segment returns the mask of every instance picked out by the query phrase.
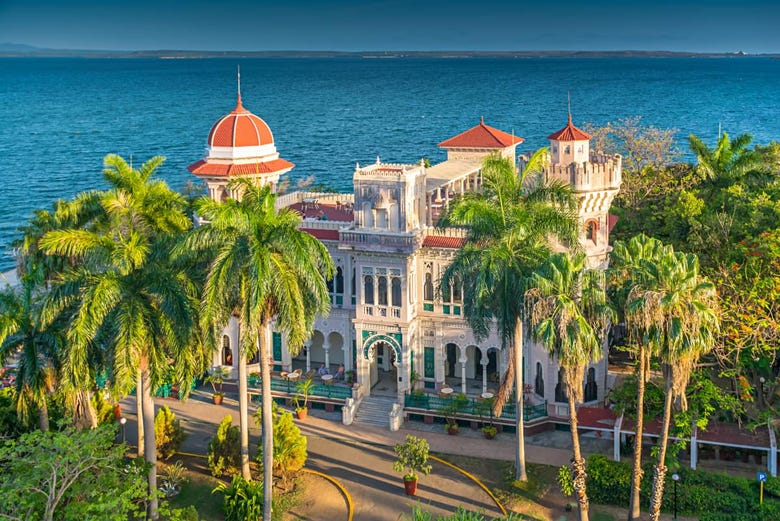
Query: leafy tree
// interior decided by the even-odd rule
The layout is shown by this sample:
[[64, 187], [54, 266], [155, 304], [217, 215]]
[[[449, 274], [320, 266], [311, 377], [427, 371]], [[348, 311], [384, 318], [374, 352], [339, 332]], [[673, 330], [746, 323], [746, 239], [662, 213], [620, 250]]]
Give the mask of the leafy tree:
[[523, 296], [529, 276], [550, 254], [550, 237], [567, 244], [576, 245], [578, 227], [576, 213], [577, 204], [570, 187], [559, 183], [543, 183], [540, 177], [546, 150], [542, 149], [533, 155], [519, 176], [511, 159], [491, 155], [484, 160], [482, 171], [483, 184], [480, 191], [466, 193], [452, 201], [438, 223], [443, 227], [458, 227], [467, 229], [467, 240], [443, 275], [440, 288], [447, 288], [456, 283], [464, 286], [464, 314], [477, 338], [485, 338], [495, 324], [503, 345], [510, 348], [509, 364], [494, 402], [494, 413], [499, 416], [517, 380], [515, 398], [517, 422], [516, 479], [527, 480], [524, 455], [522, 378], [523, 314]]
[[113, 444], [116, 434], [116, 427], [107, 426], [92, 430], [78, 431], [72, 428], [48, 432], [36, 431], [25, 434], [15, 440], [7, 440], [0, 448], [0, 467], [4, 468], [0, 476], [0, 517], [7, 519], [41, 519], [47, 521], [57, 519], [100, 519], [121, 521], [144, 518], [143, 502], [148, 499], [144, 478], [145, 472], [144, 466], [124, 459], [125, 446]]
[[241, 194], [240, 199], [228, 199], [224, 203], [202, 198], [197, 206], [198, 214], [208, 222], [193, 230], [180, 246], [183, 252], [199, 254], [207, 253], [210, 261], [203, 297], [202, 324], [210, 347], [215, 348], [221, 331], [233, 316], [237, 317], [239, 328], [238, 374], [242, 469], [243, 479], [250, 480], [248, 436], [247, 361], [258, 349], [261, 368], [263, 424], [262, 428], [264, 503], [264, 519], [271, 519], [273, 436], [270, 381], [271, 375], [269, 341], [271, 337], [271, 324], [286, 334], [287, 348], [293, 355], [298, 352], [310, 334], [316, 315], [328, 313], [330, 303], [325, 279], [332, 276], [333, 264], [326, 247], [312, 236], [297, 229], [301, 216], [288, 209], [274, 209], [275, 195], [268, 186], [260, 187], [245, 179], [237, 179], [229, 184], [230, 191]]
[[236, 473], [241, 466], [240, 437], [239, 428], [232, 425], [232, 416], [226, 415], [219, 424], [216, 434], [209, 443], [207, 455], [208, 466], [212, 474], [217, 477], [232, 475]]
[[577, 403], [582, 401], [584, 373], [589, 363], [602, 359], [604, 350], [604, 339], [613, 315], [606, 303], [604, 272], [597, 270], [587, 269], [585, 253], [579, 253], [572, 256], [566, 253], [552, 254], [546, 264], [534, 273], [525, 296], [527, 315], [533, 338], [540, 342], [549, 355], [557, 360], [563, 372], [563, 381], [568, 399], [574, 457], [573, 466], [573, 487], [577, 495], [580, 519], [585, 521], [589, 518], [585, 463], [581, 453], [577, 428]]

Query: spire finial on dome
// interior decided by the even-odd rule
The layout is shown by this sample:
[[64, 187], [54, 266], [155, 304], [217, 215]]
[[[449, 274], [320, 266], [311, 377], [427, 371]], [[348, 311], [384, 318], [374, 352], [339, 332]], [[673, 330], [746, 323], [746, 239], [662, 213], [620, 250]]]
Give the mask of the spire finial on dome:
[[484, 125], [484, 116], [480, 116], [480, 125]]
[[235, 108], [242, 108], [241, 91], [240, 70], [240, 65], [237, 65], [237, 107]]
[[571, 103], [570, 96], [570, 91], [567, 91], [567, 95], [568, 115], [568, 125], [572, 125]]

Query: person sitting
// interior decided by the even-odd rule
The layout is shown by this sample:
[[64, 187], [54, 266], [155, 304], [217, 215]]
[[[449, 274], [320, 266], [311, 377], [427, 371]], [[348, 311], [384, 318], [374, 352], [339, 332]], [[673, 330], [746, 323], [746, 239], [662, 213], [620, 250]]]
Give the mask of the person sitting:
[[344, 379], [344, 375], [345, 369], [343, 364], [340, 364], [334, 376], [335, 381], [336, 380], [342, 380]]
[[321, 377], [328, 374], [329, 372], [325, 365], [323, 363], [318, 371], [318, 375]]

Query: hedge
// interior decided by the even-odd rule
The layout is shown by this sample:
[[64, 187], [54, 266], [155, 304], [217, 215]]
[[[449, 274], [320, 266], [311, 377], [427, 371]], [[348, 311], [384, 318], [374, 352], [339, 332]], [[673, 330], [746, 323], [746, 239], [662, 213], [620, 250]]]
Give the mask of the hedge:
[[[765, 487], [764, 504], [759, 506], [759, 486], [757, 480], [716, 473], [681, 468], [676, 472], [680, 477], [678, 484], [678, 512], [683, 515], [700, 516], [700, 521], [763, 521], [773, 519], [780, 520], [780, 479], [770, 477]], [[626, 507], [629, 503], [632, 468], [629, 464], [612, 461], [603, 455], [595, 454], [587, 459], [587, 492], [591, 502]], [[644, 508], [648, 507], [652, 484], [653, 464], [648, 462], [643, 468], [644, 472], [640, 493], [641, 502]], [[671, 478], [672, 472], [667, 472], [662, 509], [670, 513], [674, 506], [674, 484]]]

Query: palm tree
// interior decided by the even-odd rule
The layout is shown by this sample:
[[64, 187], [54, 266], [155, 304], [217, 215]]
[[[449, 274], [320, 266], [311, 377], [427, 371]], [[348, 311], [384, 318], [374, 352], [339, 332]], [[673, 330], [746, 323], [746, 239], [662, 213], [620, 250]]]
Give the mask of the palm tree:
[[195, 322], [195, 295], [186, 274], [171, 263], [170, 254], [173, 238], [187, 230], [190, 222], [184, 214], [184, 200], [162, 182], [150, 178], [163, 158], [154, 158], [137, 170], [131, 168], [119, 156], [107, 156], [105, 177], [115, 187], [99, 196], [103, 212], [86, 228], [57, 230], [46, 233], [38, 243], [44, 252], [69, 258], [73, 266], [57, 276], [47, 298], [48, 317], [64, 315], [68, 317], [67, 342], [68, 348], [63, 361], [65, 387], [81, 390], [95, 379], [89, 359], [98, 351], [106, 359], [117, 387], [126, 390], [140, 380], [137, 391], [144, 434], [144, 456], [150, 467], [148, 479], [150, 495], [148, 517], [157, 517], [156, 450], [153, 392], [168, 377], [170, 368], [174, 367], [175, 379], [186, 393], [192, 378], [204, 368], [203, 359], [192, 347], [190, 340]]
[[749, 149], [748, 145], [752, 142], [752, 136], [748, 134], [742, 134], [731, 140], [728, 134], [724, 132], [720, 135], [716, 146], [712, 149], [706, 146], [699, 138], [692, 134], [689, 137], [689, 145], [692, 152], [696, 155], [698, 162], [696, 169], [703, 179], [711, 186], [710, 195], [714, 194], [719, 190], [742, 180], [752, 174], [768, 173], [766, 160], [758, 151]]
[[17, 390], [15, 394], [17, 413], [23, 424], [29, 424], [34, 410], [38, 411], [40, 429], [45, 432], [49, 430], [48, 396], [53, 392], [58, 373], [57, 355], [61, 342], [61, 337], [56, 327], [43, 328], [40, 319], [40, 305], [34, 298], [35, 287], [28, 278], [22, 277], [22, 287], [17, 290], [8, 288], [0, 293], [0, 364], [5, 362], [9, 356], [18, 355], [18, 362], [15, 386]]
[[658, 260], [641, 260], [641, 276], [640, 289], [627, 305], [628, 320], [635, 322], [645, 332], [649, 343], [654, 346], [661, 360], [666, 383], [666, 388], [663, 421], [657, 461], [655, 468], [649, 515], [653, 521], [659, 520], [666, 469], [665, 461], [673, 402], [677, 401], [684, 410], [687, 406], [685, 391], [691, 374], [701, 356], [712, 350], [719, 327], [719, 322], [716, 310], [717, 302], [714, 286], [700, 275], [698, 260], [695, 255], [675, 252], [669, 247]]
[[637, 361], [637, 411], [631, 492], [628, 514], [628, 521], [634, 521], [640, 518], [640, 493], [642, 474], [642, 450], [645, 386], [648, 379], [653, 346], [648, 343], [647, 331], [643, 327], [643, 322], [634, 320], [635, 316], [627, 312], [626, 307], [631, 300], [641, 296], [643, 291], [641, 269], [644, 262], [656, 263], [668, 249], [661, 241], [641, 234], [632, 238], [626, 243], [620, 241], [616, 242], [610, 256], [610, 266], [608, 273], [610, 283], [612, 302], [627, 330], [630, 347]]
[[527, 481], [524, 455], [522, 362], [523, 336], [523, 296], [529, 276], [550, 254], [550, 237], [571, 245], [577, 244], [577, 202], [570, 187], [559, 183], [542, 183], [539, 177], [547, 149], [542, 149], [535, 153], [519, 175], [511, 159], [492, 154], [484, 160], [482, 171], [483, 183], [481, 192], [469, 192], [454, 200], [439, 221], [439, 227], [463, 227], [468, 231], [466, 243], [442, 276], [441, 287], [445, 288], [462, 280], [464, 297], [464, 314], [478, 339], [486, 338], [495, 323], [504, 348], [508, 345], [512, 350], [507, 369], [494, 402], [494, 413], [500, 415], [515, 383], [517, 440], [516, 455], [516, 479]]
[[203, 198], [197, 205], [197, 213], [208, 222], [193, 230], [180, 246], [182, 252], [209, 253], [211, 261], [204, 289], [202, 308], [202, 323], [204, 331], [210, 332], [208, 341], [215, 347], [219, 332], [225, 327], [231, 317], [236, 317], [239, 325], [238, 373], [241, 440], [242, 474], [245, 479], [250, 479], [248, 437], [247, 359], [259, 350], [262, 382], [262, 437], [264, 504], [264, 519], [271, 519], [273, 443], [270, 352], [271, 323], [286, 335], [289, 351], [295, 354], [310, 335], [316, 315], [329, 313], [330, 303], [325, 279], [332, 277], [333, 263], [325, 246], [313, 237], [297, 228], [301, 220], [299, 214], [287, 209], [275, 210], [275, 197], [268, 186], [260, 187], [245, 179], [236, 179], [229, 184], [230, 191], [241, 194], [241, 198], [219, 202]]
[[555, 357], [563, 371], [563, 381], [568, 399], [574, 457], [573, 466], [573, 485], [577, 495], [581, 521], [588, 521], [588, 502], [585, 479], [585, 462], [581, 453], [577, 428], [577, 417], [576, 404], [582, 401], [584, 373], [588, 364], [602, 359], [604, 350], [604, 339], [613, 315], [606, 302], [604, 271], [586, 268], [586, 257], [584, 253], [578, 253], [572, 256], [566, 253], [555, 253], [532, 277], [525, 299], [529, 324], [534, 339], [540, 342], [551, 357]]

